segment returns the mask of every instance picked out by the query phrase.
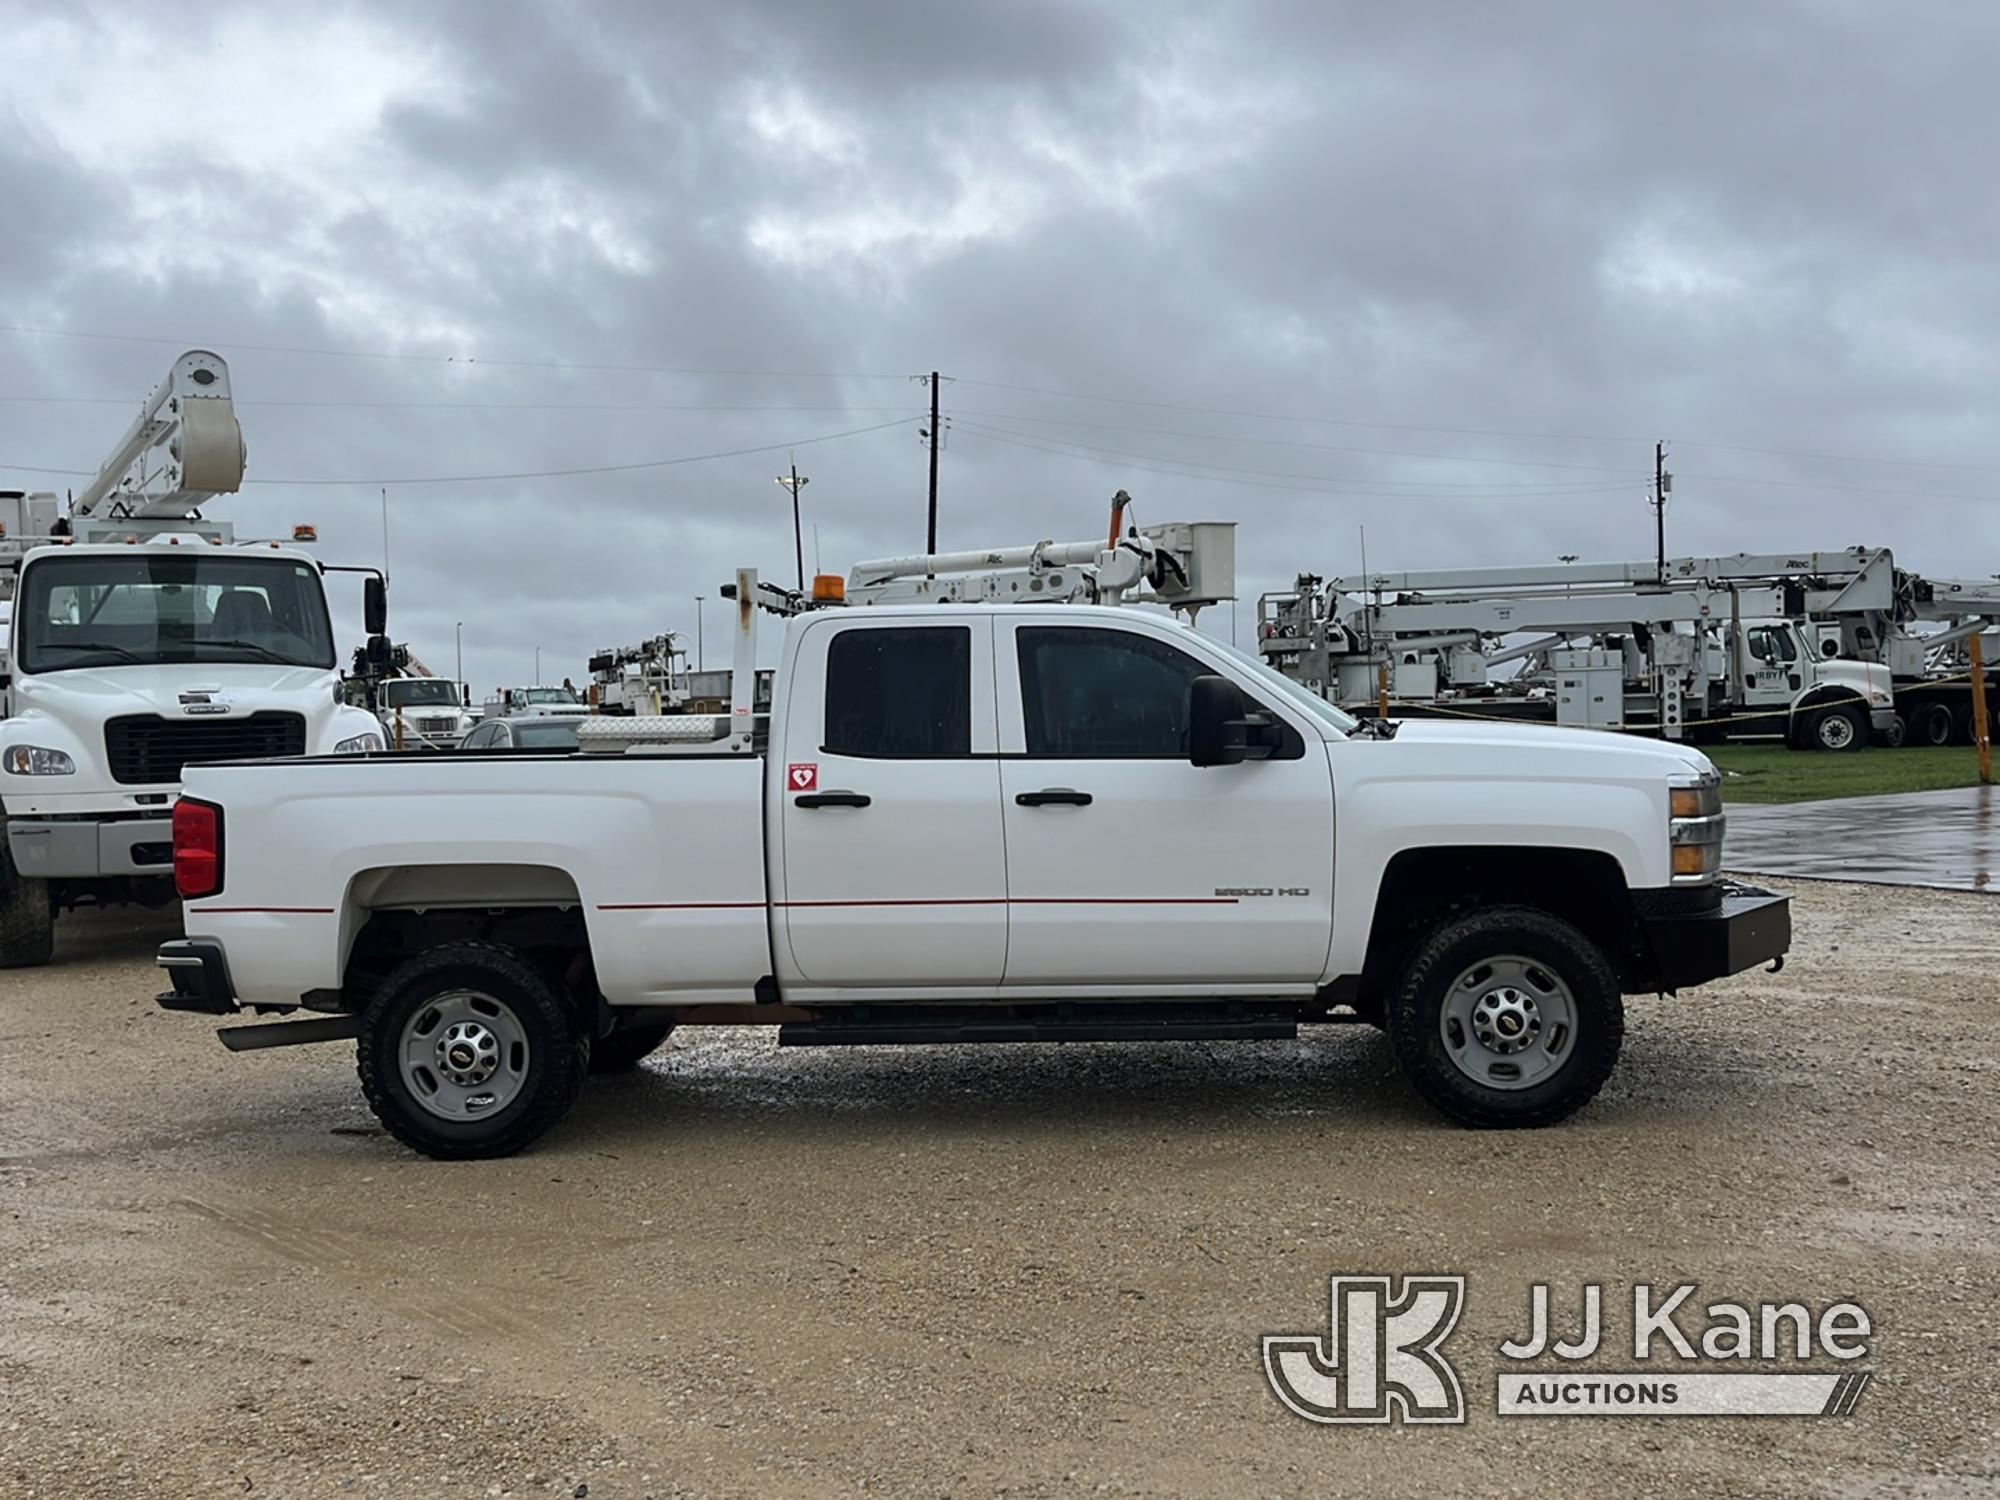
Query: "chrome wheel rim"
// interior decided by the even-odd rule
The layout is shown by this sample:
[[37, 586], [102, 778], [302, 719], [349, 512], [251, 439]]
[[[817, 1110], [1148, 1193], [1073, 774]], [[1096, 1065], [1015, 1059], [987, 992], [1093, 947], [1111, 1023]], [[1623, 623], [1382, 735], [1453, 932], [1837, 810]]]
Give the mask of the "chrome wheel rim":
[[399, 1046], [399, 1067], [406, 1089], [421, 1108], [442, 1119], [458, 1122], [482, 1119], [500, 1112], [519, 1095], [525, 1084], [530, 1053], [526, 1030], [508, 1004], [479, 991], [459, 990], [441, 994], [416, 1010], [404, 1025]]
[[1819, 737], [1822, 747], [1831, 750], [1843, 750], [1849, 747], [1856, 737], [1853, 721], [1843, 713], [1830, 713], [1823, 716], [1819, 723]]
[[1575, 1048], [1577, 1025], [1575, 1002], [1566, 983], [1547, 965], [1519, 955], [1500, 955], [1468, 966], [1450, 985], [1440, 1017], [1440, 1033], [1447, 1055], [1464, 1075], [1483, 1086], [1508, 1091], [1530, 1088], [1549, 1079], [1567, 1063]]

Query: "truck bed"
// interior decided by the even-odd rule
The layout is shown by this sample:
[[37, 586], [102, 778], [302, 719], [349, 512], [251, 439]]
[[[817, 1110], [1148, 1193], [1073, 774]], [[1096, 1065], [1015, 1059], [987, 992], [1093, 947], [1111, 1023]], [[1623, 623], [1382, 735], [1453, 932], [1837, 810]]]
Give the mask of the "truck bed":
[[[187, 936], [217, 938], [230, 952], [244, 1003], [296, 1005], [304, 993], [338, 988], [350, 948], [368, 917], [380, 910], [532, 905], [579, 911], [589, 931], [601, 989], [612, 1004], [749, 1002], [756, 979], [771, 972], [762, 828], [763, 760], [749, 755], [651, 757], [415, 753], [256, 761], [188, 770], [185, 795], [222, 806], [225, 844], [223, 888], [185, 905]], [[302, 864], [294, 850], [331, 863]]]

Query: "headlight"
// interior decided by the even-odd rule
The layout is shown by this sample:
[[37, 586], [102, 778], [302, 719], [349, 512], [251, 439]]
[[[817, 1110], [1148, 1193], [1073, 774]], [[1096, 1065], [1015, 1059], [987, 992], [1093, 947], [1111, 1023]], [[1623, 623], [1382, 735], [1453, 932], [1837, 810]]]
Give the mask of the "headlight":
[[334, 747], [335, 754], [352, 754], [379, 751], [385, 748], [385, 742], [381, 734], [376, 732], [368, 732], [340, 741]]
[[1721, 853], [1726, 821], [1722, 809], [1719, 777], [1711, 772], [1669, 786], [1669, 826], [1672, 878], [1679, 883], [1693, 883], [1712, 879], [1721, 870]]
[[67, 753], [57, 750], [27, 745], [16, 745], [7, 748], [3, 756], [7, 771], [16, 775], [33, 776], [74, 774], [74, 762]]

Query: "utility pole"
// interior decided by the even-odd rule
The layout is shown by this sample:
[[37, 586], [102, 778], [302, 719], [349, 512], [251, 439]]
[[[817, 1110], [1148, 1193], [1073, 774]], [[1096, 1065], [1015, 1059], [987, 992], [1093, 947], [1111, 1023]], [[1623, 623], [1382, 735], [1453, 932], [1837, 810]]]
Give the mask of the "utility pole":
[[703, 617], [703, 611], [702, 607], [706, 596], [696, 595], [695, 600], [697, 607], [697, 671], [704, 670]]
[[927, 533], [927, 554], [936, 554], [938, 550], [938, 457], [940, 442], [940, 374], [934, 370], [930, 376], [930, 423], [927, 435], [929, 443], [928, 524]]
[[1656, 533], [1657, 581], [1664, 584], [1666, 580], [1666, 545], [1664, 525], [1664, 514], [1668, 496], [1671, 492], [1672, 477], [1665, 469], [1664, 441], [1656, 443], [1655, 484], [1651, 502], [1656, 512]]
[[799, 590], [803, 595], [806, 585], [803, 563], [802, 532], [800, 516], [799, 491], [809, 482], [809, 478], [800, 476], [794, 460], [791, 464], [789, 477], [781, 475], [776, 477], [776, 483], [791, 490]]
[[462, 632], [464, 623], [460, 621], [455, 623], [456, 657], [456, 672], [460, 692], [466, 692], [463, 664]]
[[929, 425], [919, 431], [929, 448], [929, 469], [926, 550], [929, 555], [938, 552], [938, 455], [946, 428], [940, 411], [940, 395], [943, 378], [940, 372], [933, 370], [928, 377], [917, 374], [910, 379], [928, 384], [930, 389]]

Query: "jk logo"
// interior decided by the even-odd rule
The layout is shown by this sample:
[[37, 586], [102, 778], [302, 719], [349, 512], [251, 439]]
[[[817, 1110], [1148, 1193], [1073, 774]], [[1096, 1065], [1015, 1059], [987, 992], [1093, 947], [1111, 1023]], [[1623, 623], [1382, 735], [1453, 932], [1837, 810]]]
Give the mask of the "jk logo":
[[1391, 1277], [1331, 1276], [1329, 1336], [1325, 1340], [1313, 1335], [1265, 1335], [1262, 1342], [1265, 1373], [1278, 1399], [1296, 1415], [1318, 1423], [1465, 1423], [1465, 1406], [1457, 1372], [1439, 1350], [1454, 1329], [1462, 1310], [1466, 1283], [1463, 1276], [1404, 1276], [1399, 1294], [1392, 1296]]

